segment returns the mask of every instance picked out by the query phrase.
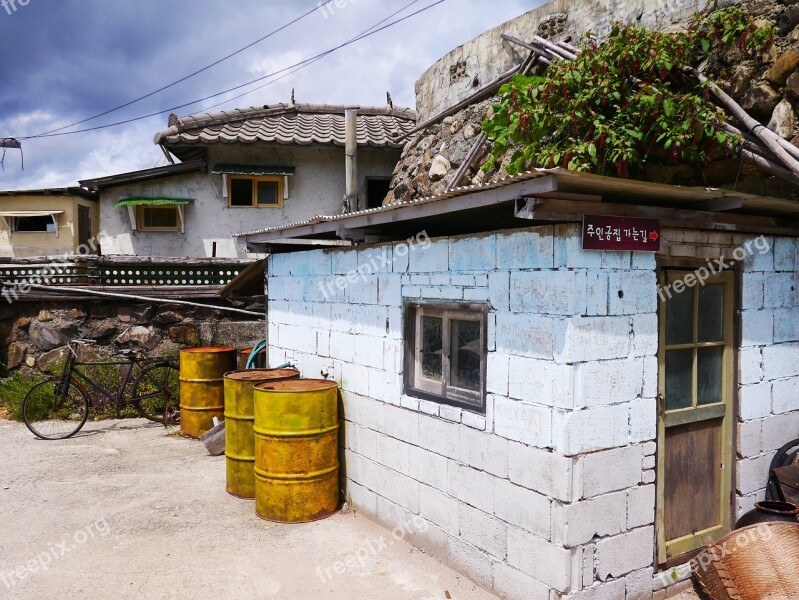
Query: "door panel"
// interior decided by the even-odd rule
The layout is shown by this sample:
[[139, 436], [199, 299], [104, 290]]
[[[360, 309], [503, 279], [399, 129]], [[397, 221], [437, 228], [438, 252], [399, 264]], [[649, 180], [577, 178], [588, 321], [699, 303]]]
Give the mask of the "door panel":
[[670, 285], [690, 275], [690, 271], [666, 269], [661, 275], [660, 337], [659, 352], [658, 486], [658, 562], [662, 565], [672, 558], [699, 548], [709, 539], [716, 540], [729, 531], [732, 481], [731, 452], [733, 418], [732, 408], [733, 372], [733, 313], [734, 283], [732, 273], [717, 274], [703, 284], [686, 287], [679, 293]]
[[87, 207], [78, 205], [78, 232], [77, 241], [78, 245], [85, 245], [88, 250], [91, 236], [91, 209]]

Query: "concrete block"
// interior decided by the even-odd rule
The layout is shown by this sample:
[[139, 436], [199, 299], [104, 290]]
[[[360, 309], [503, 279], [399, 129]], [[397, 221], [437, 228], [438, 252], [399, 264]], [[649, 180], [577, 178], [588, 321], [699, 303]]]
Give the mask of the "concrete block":
[[489, 293], [487, 288], [476, 288], [472, 289], [468, 288], [463, 288], [463, 300], [467, 302], [489, 302]]
[[439, 418], [456, 423], [460, 423], [463, 411], [461, 408], [442, 404], [439, 409]]
[[743, 310], [758, 310], [764, 308], [764, 287], [765, 277], [763, 273], [757, 273], [745, 272], [743, 275], [743, 285], [741, 306]]
[[459, 425], [442, 420], [438, 418], [420, 415], [419, 422], [419, 445], [424, 448], [436, 453], [450, 458], [457, 459], [459, 452], [459, 437], [460, 429]]
[[602, 269], [602, 252], [582, 250], [582, 241], [580, 227], [574, 224], [567, 225], [556, 225], [554, 229], [554, 264], [555, 268], [590, 269]]
[[656, 397], [658, 390], [658, 381], [659, 371], [658, 356], [652, 356], [646, 358], [644, 362], [644, 381], [642, 393], [643, 397]]
[[761, 348], [757, 347], [751, 347], [747, 348], [742, 348], [739, 353], [740, 369], [739, 375], [741, 384], [745, 385], [760, 382], [763, 378], [763, 356]]
[[654, 527], [649, 526], [638, 529], [616, 536], [598, 541], [596, 547], [596, 563], [597, 573], [600, 580], [605, 580], [609, 577], [620, 577], [628, 573], [651, 566], [654, 552]]
[[461, 417], [462, 424], [471, 428], [481, 431], [486, 431], [487, 426], [486, 419], [484, 415], [465, 410], [464, 410]]
[[746, 459], [738, 461], [736, 476], [736, 488], [741, 495], [746, 495], [757, 491], [763, 488], [767, 480], [769, 467], [772, 457], [769, 455], [764, 455], [750, 459]]
[[448, 480], [447, 493], [451, 496], [482, 510], [487, 513], [494, 513], [494, 477], [489, 474], [452, 461], [448, 464]]
[[553, 442], [555, 450], [566, 456], [573, 456], [579, 454], [623, 446], [628, 443], [629, 415], [629, 406], [625, 405], [610, 406], [577, 411], [570, 413], [556, 413], [553, 423]]
[[389, 273], [393, 271], [393, 247], [389, 245], [380, 245], [380, 246], [362, 249], [357, 250], [358, 268], [360, 271], [367, 272], [371, 274], [384, 273]]
[[557, 361], [567, 363], [628, 357], [631, 348], [630, 333], [630, 320], [626, 317], [577, 317], [560, 321], [555, 329], [556, 336], [555, 349], [555, 356]]
[[776, 343], [799, 341], [799, 312], [794, 308], [789, 308], [785, 309], [775, 309], [773, 317], [773, 341]]
[[342, 385], [342, 399], [344, 403], [344, 413], [347, 419], [356, 422], [359, 426], [364, 427], [380, 432], [385, 431], [384, 426], [384, 422], [383, 403], [365, 396], [354, 393], [346, 390], [346, 387]]
[[626, 530], [626, 515], [627, 507], [626, 492], [613, 493], [588, 500], [584, 500], [570, 504], [556, 506], [553, 511], [553, 521], [560, 521], [565, 525], [562, 539], [552, 539], [556, 542], [561, 542], [567, 547], [576, 547], [591, 541], [595, 537], [603, 537], [618, 534]]
[[418, 447], [412, 447], [410, 451], [410, 464], [407, 470], [409, 475], [422, 483], [440, 490], [447, 490], [449, 478], [448, 471], [450, 462], [447, 458], [442, 456]]
[[603, 583], [597, 583], [579, 592], [563, 596], [561, 600], [620, 600], [625, 597], [625, 579], [610, 581]]
[[375, 485], [367, 485], [371, 488], [379, 491], [381, 495], [403, 508], [412, 513], [418, 514], [419, 510], [418, 502], [420, 483], [392, 469], [382, 468], [378, 469], [382, 476], [376, 481]]
[[549, 407], [531, 404], [525, 402], [497, 396], [494, 405], [494, 430], [497, 435], [534, 446], [543, 448], [552, 447], [552, 409]]
[[399, 306], [402, 304], [401, 283], [401, 276], [397, 274], [383, 274], [377, 277], [378, 285], [378, 296], [377, 303], [392, 306]]
[[799, 342], [794, 343], [786, 343], [767, 347], [763, 349], [763, 375], [765, 380], [771, 380], [789, 377], [793, 377], [799, 375]]
[[574, 367], [576, 399], [576, 406], [593, 407], [608, 405], [626, 403], [641, 397], [642, 390], [644, 359], [632, 359], [601, 361], [579, 364]]
[[330, 254], [322, 250], [312, 250], [314, 251], [297, 252], [289, 253], [289, 259], [290, 275], [295, 276], [320, 275], [331, 275], [332, 263]]
[[771, 416], [762, 421], [763, 449], [768, 456], [785, 444], [795, 439], [799, 430], [799, 410], [794, 412]]
[[629, 488], [635, 486], [641, 481], [642, 469], [642, 445], [637, 445], [589, 454], [583, 458], [583, 498], [589, 498], [610, 492]]
[[740, 458], [753, 458], [759, 456], [763, 451], [762, 428], [762, 420], [757, 420], [740, 423], [737, 423], [737, 427], [738, 435], [737, 434], [738, 446], [737, 453]]
[[501, 437], [489, 433], [485, 433], [462, 425], [460, 429], [459, 448], [459, 461], [463, 464], [484, 471], [501, 478], [506, 478], [508, 473], [508, 448], [509, 442]]
[[341, 389], [344, 391], [351, 392], [365, 397], [369, 395], [369, 375], [370, 369], [365, 366], [354, 364], [348, 364], [345, 368], [342, 374]]
[[778, 308], [795, 306], [797, 295], [795, 273], [784, 273], [766, 274], [764, 282], [764, 308]]
[[518, 315], [501, 312], [496, 314], [496, 347], [498, 352], [536, 358], [552, 359], [554, 351], [555, 335], [554, 320], [548, 317], [533, 315]]
[[[331, 259], [331, 273], [338, 275], [345, 275], [351, 271], [356, 271], [358, 264], [358, 251], [353, 249], [354, 250], [336, 250], [330, 251]], [[281, 256], [279, 255], [271, 255], [274, 256]]]
[[499, 269], [517, 270], [522, 269], [553, 269], [554, 241], [551, 228], [547, 227], [530, 230], [518, 231], [497, 235], [497, 264]]
[[550, 600], [550, 586], [502, 562], [495, 562], [494, 566], [494, 591], [502, 598], [508, 600]]
[[463, 289], [449, 286], [439, 286], [435, 287], [422, 287], [420, 291], [421, 297], [430, 300], [445, 300], [456, 301], [463, 300]]
[[631, 253], [627, 252], [621, 252], [603, 251], [601, 254], [601, 266], [603, 269], [626, 270], [630, 269], [631, 261]]
[[630, 405], [630, 442], [634, 444], [651, 440], [654, 440], [657, 434], [657, 400], [654, 398], [635, 400]]
[[358, 511], [362, 511], [369, 515], [373, 516], [377, 516], [377, 494], [365, 487], [358, 484], [353, 481], [348, 479], [346, 483], [347, 495], [352, 504], [351, 508]]
[[290, 275], [290, 254], [273, 254], [268, 257], [267, 266], [267, 273], [268, 277], [273, 277], [286, 276]]
[[508, 525], [499, 519], [482, 511], [462, 503], [459, 506], [459, 519], [460, 535], [462, 539], [497, 559], [504, 561], [507, 553], [507, 533]]
[[447, 540], [447, 558], [452, 566], [473, 581], [487, 589], [493, 589], [493, 565], [495, 561], [486, 553], [457, 537], [449, 536]]
[[793, 378], [777, 380], [773, 382], [772, 393], [772, 409], [774, 414], [781, 414], [799, 410], [799, 377], [793, 377]]
[[653, 593], [652, 584], [654, 569], [650, 567], [642, 569], [629, 574], [625, 577], [626, 593], [626, 600], [651, 600]]
[[749, 421], [762, 418], [768, 416], [771, 412], [772, 404], [771, 383], [766, 382], [750, 385], [745, 385], [740, 388], [740, 412], [739, 417], [744, 421]]
[[608, 313], [608, 277], [607, 273], [603, 271], [585, 271], [585, 298], [586, 310], [585, 314], [588, 316], [606, 316]]
[[570, 501], [572, 496], [572, 485], [573, 461], [563, 456], [550, 452], [527, 446], [519, 443], [511, 442], [508, 446], [508, 477], [510, 481], [526, 488], [547, 496], [563, 501]]
[[659, 339], [659, 326], [657, 313], [637, 315], [632, 317], [632, 352], [634, 356], [656, 356], [658, 351]]
[[493, 272], [488, 274], [488, 282], [489, 300], [492, 308], [496, 311], [504, 311], [506, 312], [510, 310], [510, 274], [507, 272]]
[[311, 354], [315, 354], [317, 349], [316, 338], [316, 330], [311, 328], [288, 325], [279, 325], [278, 330], [282, 346], [287, 349]]
[[460, 531], [459, 520], [459, 502], [453, 498], [431, 487], [424, 485], [420, 486], [419, 505], [420, 515], [425, 519], [430, 521], [454, 536], [458, 536]]
[[582, 293], [578, 293], [578, 281], [583, 284], [584, 278], [582, 274], [572, 271], [538, 271], [528, 272], [511, 272], [510, 289], [510, 311], [520, 313], [563, 315], [570, 315], [581, 314], [584, 310]]
[[774, 318], [774, 310], [745, 310], [741, 311], [742, 331], [742, 347], [751, 346], [759, 346], [768, 345], [773, 342]]
[[[403, 474], [410, 477], [411, 450], [415, 447], [402, 441], [383, 435], [378, 434], [376, 439], [377, 443], [377, 456], [376, 460], [380, 465]], [[383, 491], [378, 488], [375, 488], [382, 493]]]
[[420, 444], [419, 413], [389, 404], [382, 405], [383, 414], [382, 419], [383, 425], [388, 435], [395, 438], [414, 445]]
[[384, 338], [361, 335], [355, 338], [353, 361], [356, 364], [366, 366], [375, 369], [389, 368], [393, 370], [395, 366], [394, 364], [384, 366]]
[[550, 539], [551, 501], [545, 496], [516, 485], [504, 479], [494, 479], [494, 514], [501, 519], [515, 526], [530, 532], [544, 539]]
[[508, 527], [508, 548], [507, 561], [509, 565], [549, 585], [557, 591], [564, 592], [570, 588], [572, 563], [572, 553], [568, 550], [564, 549], [541, 538], [516, 527]]
[[635, 269], [650, 270], [655, 270], [657, 265], [656, 264], [655, 253], [647, 252], [648, 253], [634, 252], [632, 256], [631, 268]]
[[348, 363], [353, 361], [355, 349], [355, 336], [349, 334], [334, 331], [330, 333], [330, 348], [332, 357]]
[[462, 271], [470, 271], [487, 272], [494, 271], [497, 267], [497, 235], [476, 234], [468, 237], [450, 239], [449, 258], [449, 270], [453, 272]]
[[552, 362], [517, 356], [511, 356], [509, 361], [508, 370], [509, 388], [508, 395], [512, 398], [528, 402], [549, 406], [563, 408], [572, 408], [575, 404], [573, 368], [571, 365], [559, 365]]
[[627, 529], [631, 529], [643, 526], [654, 525], [655, 519], [656, 486], [652, 485], [645, 485], [632, 488], [627, 491]]
[[750, 271], [760, 271], [769, 272], [774, 270], [774, 259], [773, 248], [774, 238], [770, 237], [763, 236], [757, 239], [748, 239], [741, 245], [742, 249], [745, 253], [744, 264], [745, 270]]
[[449, 270], [449, 243], [447, 239], [441, 239], [431, 243], [426, 249], [420, 246], [414, 247], [413, 251], [408, 253], [408, 272], [413, 273], [444, 272]]
[[509, 366], [509, 356], [498, 352], [489, 352], [487, 356], [486, 375], [486, 388], [487, 392], [504, 396], [508, 396]]
[[420, 399], [418, 400], [404, 396], [401, 403], [406, 406], [406, 402], [411, 403], [415, 402], [420, 413], [438, 417], [441, 405], [439, 403]]
[[796, 238], [784, 237], [776, 237], [772, 246], [774, 265], [774, 270], [791, 272], [796, 270], [797, 265], [796, 260], [796, 255], [799, 250]]
[[608, 314], [615, 315], [635, 315], [645, 313], [656, 313], [658, 301], [657, 288], [657, 277], [655, 271], [622, 271], [609, 274], [608, 293], [609, 305]]

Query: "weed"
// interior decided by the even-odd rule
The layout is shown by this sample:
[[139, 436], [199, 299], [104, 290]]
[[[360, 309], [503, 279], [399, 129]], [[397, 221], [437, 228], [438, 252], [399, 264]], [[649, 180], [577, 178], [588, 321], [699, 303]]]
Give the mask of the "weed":
[[22, 421], [22, 404], [29, 390], [36, 384], [45, 378], [37, 375], [26, 376], [17, 371], [12, 376], [0, 381], [0, 406], [4, 407], [10, 419]]

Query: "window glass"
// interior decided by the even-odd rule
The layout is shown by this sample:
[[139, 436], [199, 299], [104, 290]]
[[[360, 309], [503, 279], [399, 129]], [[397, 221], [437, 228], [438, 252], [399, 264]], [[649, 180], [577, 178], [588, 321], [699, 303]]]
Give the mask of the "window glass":
[[16, 217], [15, 230], [19, 232], [42, 232], [55, 233], [55, 226], [52, 216], [46, 216]]
[[692, 372], [693, 366], [693, 349], [685, 350], [666, 350], [666, 359], [665, 390], [666, 410], [677, 410], [693, 406], [692, 392], [693, 378]]
[[258, 181], [258, 198], [257, 200], [259, 205], [280, 205], [279, 190], [279, 185], [277, 181]]
[[455, 387], [479, 392], [481, 388], [481, 354], [482, 348], [480, 332], [480, 323], [476, 321], [452, 320], [450, 324], [451, 331], [450, 336], [450, 384]]
[[724, 337], [723, 325], [724, 311], [724, 285], [718, 284], [713, 285], [707, 285], [699, 288], [698, 342], [714, 342], [723, 341]]
[[680, 293], [677, 293], [671, 289], [672, 297], [666, 300], [666, 344], [671, 345], [693, 343], [694, 305], [694, 293], [692, 289], [687, 289]]
[[143, 227], [148, 228], [178, 228], [178, 215], [175, 207], [143, 207], [143, 214], [144, 220]]
[[698, 385], [697, 396], [699, 405], [719, 403], [723, 401], [722, 392], [723, 364], [723, 357], [724, 347], [720, 347], [702, 348], [698, 349], [697, 365], [698, 375]]
[[440, 318], [423, 316], [421, 324], [422, 336], [422, 355], [421, 357], [422, 377], [438, 381], [442, 381], [443, 371], [443, 320]]
[[233, 206], [253, 206], [253, 180], [244, 178], [231, 178], [230, 203]]

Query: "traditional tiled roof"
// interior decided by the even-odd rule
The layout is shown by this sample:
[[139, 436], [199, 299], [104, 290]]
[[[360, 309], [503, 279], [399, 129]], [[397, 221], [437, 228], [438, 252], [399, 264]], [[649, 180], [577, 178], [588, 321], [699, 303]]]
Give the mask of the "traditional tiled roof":
[[[168, 146], [199, 145], [222, 143], [233, 144], [269, 143], [306, 145], [315, 144], [345, 146], [345, 128], [344, 111], [351, 107], [339, 106], [303, 104], [279, 104], [260, 108], [238, 109], [227, 112], [199, 114], [180, 118], [173, 114], [169, 118], [169, 128], [156, 134], [154, 142]], [[391, 141], [396, 137], [412, 129], [416, 123], [416, 112], [410, 109], [387, 107], [358, 107], [357, 141], [360, 146], [400, 148], [404, 144]]]

